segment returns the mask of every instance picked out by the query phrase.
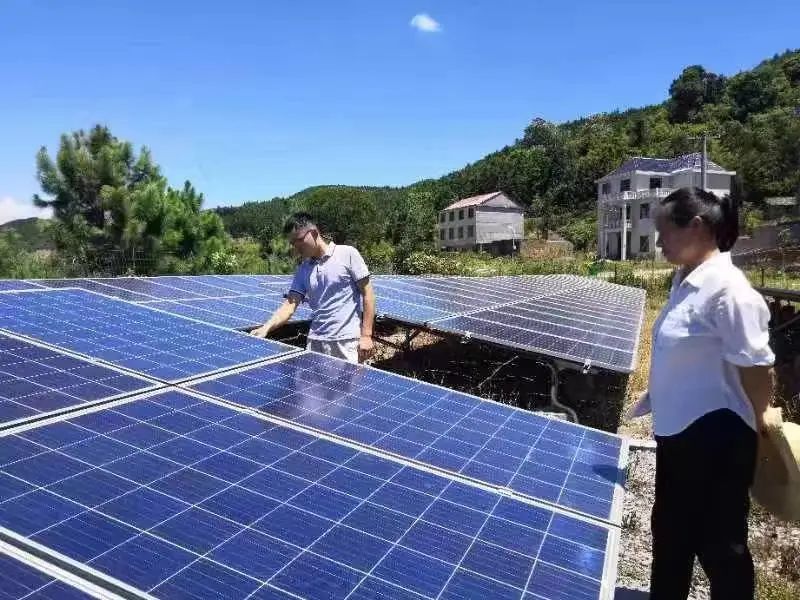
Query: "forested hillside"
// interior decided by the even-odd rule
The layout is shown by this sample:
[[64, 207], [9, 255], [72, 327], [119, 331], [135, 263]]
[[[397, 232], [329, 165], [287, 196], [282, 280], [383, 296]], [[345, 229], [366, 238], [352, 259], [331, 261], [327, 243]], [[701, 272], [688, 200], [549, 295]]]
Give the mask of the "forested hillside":
[[402, 257], [412, 245], [433, 243], [434, 213], [454, 199], [501, 189], [530, 208], [529, 214], [541, 230], [558, 229], [581, 248], [593, 245], [595, 180], [613, 169], [629, 155], [669, 157], [699, 149], [698, 135], [710, 133], [709, 151], [714, 160], [738, 172], [736, 193], [748, 211], [757, 211], [768, 195], [794, 195], [800, 187], [800, 49], [779, 54], [749, 70], [729, 77], [709, 71], [698, 65], [686, 67], [674, 80], [663, 103], [632, 110], [597, 115], [557, 125], [536, 117], [514, 143], [439, 179], [422, 181], [403, 188], [362, 188], [339, 186], [310, 188], [288, 198], [249, 203], [239, 207], [217, 209], [232, 236], [251, 236], [261, 241], [267, 253], [287, 212], [302, 207], [316, 214], [336, 240], [356, 243], [365, 248], [381, 245], [378, 254], [399, 250]]
[[[54, 276], [108, 273], [232, 272], [253, 270], [286, 271], [293, 267], [290, 249], [279, 232], [286, 215], [296, 209], [307, 209], [334, 240], [357, 245], [375, 268], [408, 271], [411, 253], [433, 250], [436, 212], [456, 199], [500, 189], [528, 207], [529, 223], [540, 231], [557, 230], [573, 242], [578, 250], [592, 250], [595, 236], [595, 181], [632, 155], [669, 157], [699, 149], [699, 135], [711, 134], [710, 153], [713, 160], [739, 173], [734, 192], [748, 212], [747, 224], [755, 223], [766, 196], [794, 196], [800, 189], [800, 49], [779, 54], [751, 69], [729, 77], [694, 66], [686, 67], [671, 84], [665, 101], [659, 105], [593, 116], [557, 125], [535, 117], [514, 143], [438, 179], [420, 181], [402, 188], [331, 186], [311, 187], [291, 197], [202, 211], [203, 194], [188, 181], [178, 188], [171, 187], [146, 146], [137, 152], [130, 142], [116, 138], [105, 125], [64, 134], [54, 154], [43, 147], [36, 157], [36, 175], [42, 190], [32, 201], [54, 211], [44, 227], [40, 221], [17, 222], [0, 229], [0, 276]], [[44, 248], [56, 250], [43, 257], [30, 251]]]

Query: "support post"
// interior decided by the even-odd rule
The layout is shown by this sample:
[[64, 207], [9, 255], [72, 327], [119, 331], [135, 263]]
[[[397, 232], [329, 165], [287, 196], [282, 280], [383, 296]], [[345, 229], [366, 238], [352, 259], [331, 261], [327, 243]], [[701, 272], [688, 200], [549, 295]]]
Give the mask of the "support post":
[[622, 224], [621, 231], [621, 238], [620, 242], [621, 248], [621, 260], [627, 260], [627, 202], [624, 202], [621, 207]]

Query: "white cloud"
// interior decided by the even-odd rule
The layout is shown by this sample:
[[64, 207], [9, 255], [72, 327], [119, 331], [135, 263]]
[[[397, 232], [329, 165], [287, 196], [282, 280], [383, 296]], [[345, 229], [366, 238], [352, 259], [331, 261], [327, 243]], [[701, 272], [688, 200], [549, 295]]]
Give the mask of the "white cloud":
[[48, 208], [43, 209], [35, 206], [31, 200], [24, 201], [15, 199], [9, 196], [0, 197], [0, 225], [18, 219], [33, 217], [48, 218], [52, 217], [52, 210]]
[[410, 21], [410, 25], [420, 31], [428, 33], [435, 33], [441, 31], [441, 24], [426, 13], [421, 13], [414, 16]]

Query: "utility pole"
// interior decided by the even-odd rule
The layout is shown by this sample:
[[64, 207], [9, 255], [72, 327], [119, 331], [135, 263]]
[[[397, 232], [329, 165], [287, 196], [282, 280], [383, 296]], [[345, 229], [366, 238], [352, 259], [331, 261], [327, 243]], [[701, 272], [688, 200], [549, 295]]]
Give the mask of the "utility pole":
[[704, 133], [702, 137], [702, 147], [701, 170], [701, 188], [704, 192], [707, 187], [707, 135]]
[[702, 140], [701, 163], [701, 178], [700, 187], [705, 191], [707, 187], [707, 164], [708, 160], [707, 143], [709, 137], [716, 139], [718, 139], [719, 135], [710, 135], [705, 132], [700, 136], [690, 136], [688, 140]]

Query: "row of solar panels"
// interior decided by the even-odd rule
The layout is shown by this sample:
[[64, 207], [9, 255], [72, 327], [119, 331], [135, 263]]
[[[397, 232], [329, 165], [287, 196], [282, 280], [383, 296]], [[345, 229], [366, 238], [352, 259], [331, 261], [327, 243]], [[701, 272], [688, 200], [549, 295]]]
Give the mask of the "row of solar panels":
[[[599, 368], [626, 373], [634, 369], [645, 300], [644, 291], [589, 278], [566, 275], [479, 278], [374, 276], [379, 315], [439, 332], [460, 335]], [[190, 277], [170, 276], [147, 278], [77, 279], [25, 281], [15, 285], [53, 288], [78, 287], [228, 328], [247, 329], [263, 323], [280, 304], [290, 285], [290, 276], [209, 276]], [[309, 320], [312, 314], [305, 304], [296, 313], [295, 320]], [[15, 283], [1, 282], [0, 288], [10, 289]]]
[[[69, 566], [81, 578], [155, 597], [350, 598], [589, 598], [612, 597], [626, 446], [619, 437], [558, 421], [370, 368], [351, 364], [81, 290], [41, 290], [0, 294], [0, 414], [6, 428], [0, 436], [0, 539]], [[63, 586], [35, 573], [0, 581], [0, 589], [10, 597], [64, 597]]]

